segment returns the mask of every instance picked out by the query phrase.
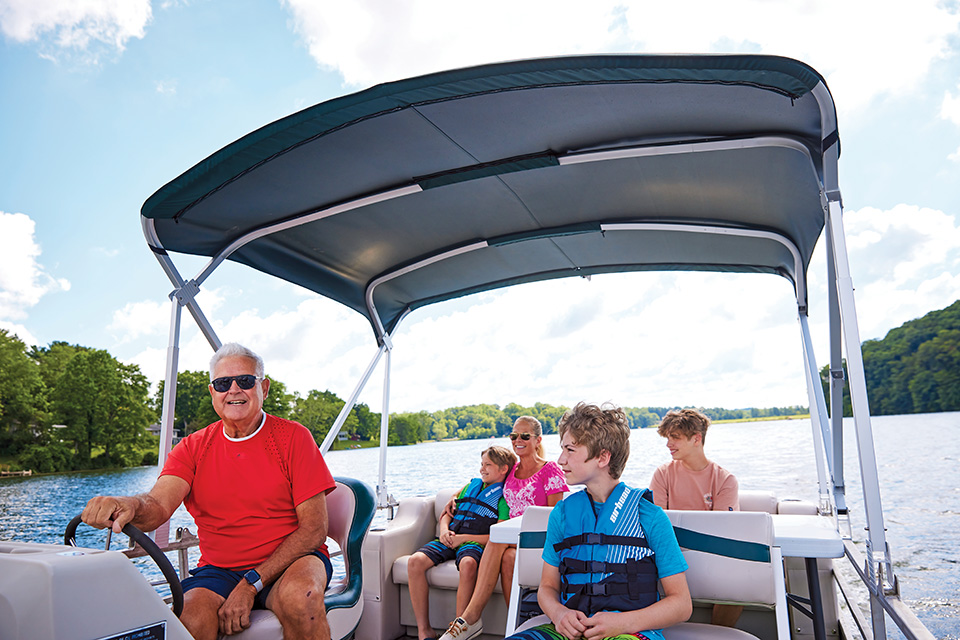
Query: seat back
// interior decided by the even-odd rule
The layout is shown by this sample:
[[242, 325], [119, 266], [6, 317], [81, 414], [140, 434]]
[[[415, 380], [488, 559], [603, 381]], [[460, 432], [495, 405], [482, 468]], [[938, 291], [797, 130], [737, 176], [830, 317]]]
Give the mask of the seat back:
[[774, 610], [778, 637], [789, 638], [782, 560], [779, 548], [774, 546], [774, 531], [771, 516], [768, 512], [723, 512], [666, 510], [689, 566], [686, 575], [691, 597], [696, 601], [743, 604]]
[[[359, 622], [363, 609], [361, 548], [375, 513], [376, 504], [373, 492], [366, 484], [352, 478], [336, 477], [337, 489], [327, 496], [328, 536], [336, 541], [341, 550], [346, 575], [339, 584], [329, 584], [325, 600], [328, 621], [333, 640], [351, 637]], [[331, 592], [338, 587], [339, 591]]]
[[552, 507], [529, 506], [521, 517], [521, 527], [517, 551], [516, 566], [519, 587], [535, 589], [539, 587], [543, 566], [542, 554], [544, 546], [547, 526]]
[[749, 490], [739, 489], [739, 510], [745, 512], [764, 512], [773, 514], [777, 513], [777, 505], [778, 501], [775, 493], [771, 491], [761, 490]]
[[771, 548], [773, 544], [773, 526], [769, 514], [762, 512], [732, 512], [676, 511], [667, 510], [667, 514], [673, 524], [677, 538], [689, 566], [686, 576], [692, 599], [746, 602], [774, 606], [776, 602], [776, 590], [772, 582]]
[[[341, 580], [330, 580], [325, 596], [327, 618], [333, 640], [343, 640], [353, 636], [363, 611], [361, 548], [375, 512], [375, 499], [372, 490], [365, 484], [352, 478], [336, 477], [336, 488], [325, 496], [328, 519], [328, 538], [334, 540], [341, 549], [345, 575]], [[239, 634], [230, 636], [231, 640], [275, 640], [282, 637], [281, 627], [275, 615], [269, 610], [251, 611], [251, 626]]]
[[452, 488], [448, 489], [443, 489], [438, 492], [436, 498], [434, 505], [434, 514], [437, 522], [435, 534], [439, 538], [440, 532], [440, 520], [449, 501], [453, 496], [457, 495], [460, 489], [458, 488]]

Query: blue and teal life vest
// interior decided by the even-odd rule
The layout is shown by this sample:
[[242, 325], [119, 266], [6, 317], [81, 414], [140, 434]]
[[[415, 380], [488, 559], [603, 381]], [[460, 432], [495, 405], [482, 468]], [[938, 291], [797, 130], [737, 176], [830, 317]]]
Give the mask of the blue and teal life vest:
[[503, 483], [493, 483], [484, 488], [481, 478], [474, 478], [467, 486], [462, 496], [456, 500], [457, 509], [449, 528], [454, 533], [473, 535], [487, 535], [491, 526], [499, 521], [499, 503], [502, 496]]
[[589, 616], [601, 611], [629, 611], [643, 608], [659, 600], [657, 588], [658, 575], [653, 551], [647, 543], [639, 518], [641, 500], [653, 501], [649, 490], [634, 489], [620, 482], [600, 509], [585, 490], [568, 496], [556, 508], [563, 508], [564, 539], [553, 546], [559, 555], [560, 597], [565, 606], [581, 611]]

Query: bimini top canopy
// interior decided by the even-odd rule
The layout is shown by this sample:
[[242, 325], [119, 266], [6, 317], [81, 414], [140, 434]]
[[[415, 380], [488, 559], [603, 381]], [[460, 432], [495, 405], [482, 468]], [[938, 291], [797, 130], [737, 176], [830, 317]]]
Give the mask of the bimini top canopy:
[[474, 292], [543, 279], [637, 270], [705, 270], [776, 273], [793, 280], [801, 310], [806, 304], [805, 271], [824, 222], [824, 204], [836, 191], [836, 160], [839, 148], [833, 102], [821, 76], [801, 62], [772, 56], [685, 56], [605, 55], [528, 60], [455, 70], [385, 84], [319, 104], [256, 130], [207, 158], [150, 196], [141, 210], [146, 237], [158, 256], [171, 251], [212, 257], [197, 284], [226, 258], [303, 286], [365, 314], [380, 339], [411, 309]]

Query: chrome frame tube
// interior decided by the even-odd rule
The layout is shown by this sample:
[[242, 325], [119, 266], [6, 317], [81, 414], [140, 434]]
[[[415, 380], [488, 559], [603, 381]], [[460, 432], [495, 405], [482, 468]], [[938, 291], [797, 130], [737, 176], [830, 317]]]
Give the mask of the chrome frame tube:
[[373, 358], [368, 365], [354, 389], [352, 393], [347, 400], [338, 416], [320, 446], [321, 453], [325, 455], [329, 450], [354, 406], [360, 394], [365, 387], [381, 357], [386, 352], [386, 347], [382, 345], [378, 349]]
[[382, 348], [386, 355], [384, 368], [383, 401], [381, 420], [378, 481], [376, 491], [378, 503], [378, 508], [392, 508], [386, 481], [386, 463], [389, 429], [389, 412], [390, 380], [392, 353], [392, 346], [388, 340], [383, 343]]
[[[845, 382], [843, 366], [840, 310], [836, 286], [828, 286], [829, 360], [830, 430], [833, 439], [828, 442], [828, 448], [832, 455], [828, 457], [832, 482], [832, 489], [838, 517], [843, 519], [846, 526], [846, 534], [850, 535], [849, 515], [845, 497], [845, 484], [843, 460], [843, 389]], [[826, 232], [828, 283], [836, 283], [836, 270], [834, 262], [832, 234]]]
[[867, 575], [871, 586], [871, 613], [874, 635], [878, 637], [885, 637], [885, 621], [881, 605], [876, 594], [883, 594], [894, 589], [895, 578], [892, 568], [892, 563], [886, 541], [878, 474], [857, 319], [852, 279], [850, 273], [842, 221], [842, 207], [838, 199], [831, 199], [828, 208], [828, 232], [833, 240], [834, 263], [836, 268], [836, 284], [846, 356], [849, 389], [853, 410], [866, 521]]
[[[805, 313], [800, 313], [799, 317], [803, 346], [803, 352], [812, 430], [812, 438], [817, 471], [819, 495], [818, 509], [821, 515], [833, 514], [833, 504], [830, 498], [830, 493], [824, 460], [824, 443], [829, 441], [829, 435], [826, 408], [818, 371], [807, 317]], [[829, 447], [827, 447], [827, 457], [829, 461]]]

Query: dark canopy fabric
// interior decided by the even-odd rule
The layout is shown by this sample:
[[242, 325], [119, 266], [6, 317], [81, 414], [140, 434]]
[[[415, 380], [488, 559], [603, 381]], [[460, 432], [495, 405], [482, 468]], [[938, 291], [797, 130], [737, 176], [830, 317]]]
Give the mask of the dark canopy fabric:
[[[810, 93], [824, 80], [803, 62], [768, 56], [677, 56], [613, 55], [554, 58], [488, 65], [398, 81], [325, 102], [268, 125], [223, 148], [159, 190], [144, 203], [141, 214], [152, 222], [162, 250], [214, 257], [246, 234], [285, 222], [292, 224], [246, 243], [228, 257], [337, 300], [391, 331], [406, 310], [465, 294], [523, 282], [577, 275], [638, 270], [709, 270], [776, 273], [801, 282], [822, 226], [823, 148], [835, 139], [833, 104]], [[799, 251], [799, 262], [788, 248], [765, 232], [782, 237]], [[371, 297], [378, 319], [364, 298], [369, 286], [380, 279]], [[630, 223], [665, 224], [656, 228], [611, 227]], [[715, 231], [759, 230], [759, 237]], [[356, 207], [356, 200], [373, 196], [372, 201]]]

